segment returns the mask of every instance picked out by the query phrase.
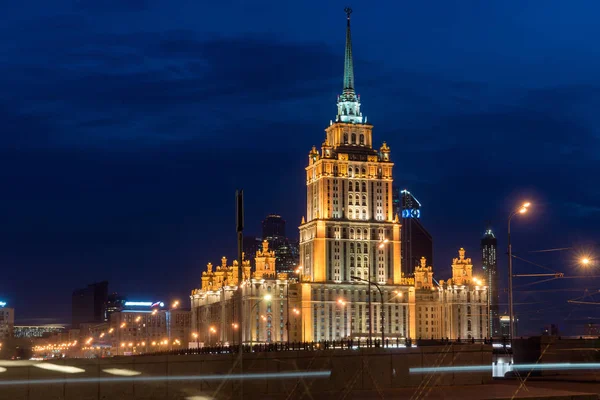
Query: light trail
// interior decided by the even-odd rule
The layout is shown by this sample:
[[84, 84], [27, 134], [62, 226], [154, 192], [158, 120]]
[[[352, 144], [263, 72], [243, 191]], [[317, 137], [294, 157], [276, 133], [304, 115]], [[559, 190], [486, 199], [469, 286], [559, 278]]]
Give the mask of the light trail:
[[147, 382], [174, 381], [201, 381], [242, 380], [265, 379], [282, 379], [305, 378], [327, 378], [331, 376], [331, 371], [314, 371], [310, 372], [296, 372], [274, 373], [239, 374], [221, 375], [203, 375], [181, 376], [127, 377], [100, 377], [80, 378], [17, 380], [0, 380], [0, 386], [29, 385], [63, 384], [98, 383]]
[[[518, 364], [512, 365], [512, 370], [573, 370], [596, 369], [600, 369], [600, 363], [579, 363], [575, 364], [571, 363], [548, 363], [546, 364]], [[481, 372], [492, 371], [493, 366], [483, 365], [476, 365], [474, 366], [424, 367], [420, 368], [410, 368], [408, 372], [412, 374], [435, 373], [439, 373], [450, 372], [454, 373], [467, 372]]]

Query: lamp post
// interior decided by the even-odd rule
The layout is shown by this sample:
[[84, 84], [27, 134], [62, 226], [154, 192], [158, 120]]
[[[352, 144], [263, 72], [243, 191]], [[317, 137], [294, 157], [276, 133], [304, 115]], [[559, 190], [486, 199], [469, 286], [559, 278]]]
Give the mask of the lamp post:
[[507, 238], [508, 246], [508, 253], [509, 263], [508, 267], [509, 277], [509, 332], [511, 343], [511, 349], [512, 347], [512, 341], [514, 337], [514, 323], [513, 300], [513, 285], [512, 256], [511, 231], [511, 221], [514, 216], [518, 214], [523, 214], [527, 212], [529, 207], [532, 203], [527, 202], [515, 210], [509, 215], [508, 222]]
[[212, 326], [210, 326], [209, 329], [208, 333], [208, 337], [209, 347], [211, 344], [211, 333], [216, 333], [216, 328]]
[[[267, 294], [253, 305], [250, 311], [250, 316], [251, 316], [254, 309], [257, 306], [264, 300], [266, 301], [270, 301], [272, 298], [273, 297], [269, 294]], [[252, 336], [253, 338], [252, 331], [252, 325], [251, 327], [252, 322], [250, 319], [250, 345], [252, 348]]]
[[384, 321], [383, 317], [384, 313], [383, 311], [384, 305], [384, 299], [382, 291], [380, 287], [377, 283], [354, 276], [349, 277], [354, 280], [362, 281], [368, 283], [369, 299], [368, 297], [369, 319], [369, 340], [372, 344], [372, 326], [371, 303], [371, 284], [375, 285], [378, 290], [380, 294], [381, 302], [381, 332], [382, 346], [384, 342]]

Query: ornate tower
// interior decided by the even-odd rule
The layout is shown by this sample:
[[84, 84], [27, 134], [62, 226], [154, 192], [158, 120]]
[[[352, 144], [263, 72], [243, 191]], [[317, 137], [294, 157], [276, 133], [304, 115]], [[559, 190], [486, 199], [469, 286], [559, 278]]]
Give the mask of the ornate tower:
[[467, 285], [471, 283], [472, 279], [472, 270], [473, 266], [470, 258], [465, 258], [465, 248], [460, 248], [458, 252], [459, 254], [459, 258], [454, 258], [452, 266], [452, 283], [455, 285]]
[[300, 263], [303, 267], [304, 279], [316, 282], [349, 282], [352, 276], [375, 280], [379, 283], [390, 284], [401, 284], [400, 225], [393, 214], [392, 193], [392, 166], [389, 147], [384, 141], [379, 149], [373, 148], [372, 125], [366, 123], [360, 110], [360, 98], [355, 93], [350, 22], [351, 9], [346, 8], [347, 20], [343, 88], [342, 94], [338, 97], [336, 118], [325, 131], [326, 137], [319, 152], [314, 145], [309, 154], [306, 170], [307, 196], [307, 214], [300, 227]]

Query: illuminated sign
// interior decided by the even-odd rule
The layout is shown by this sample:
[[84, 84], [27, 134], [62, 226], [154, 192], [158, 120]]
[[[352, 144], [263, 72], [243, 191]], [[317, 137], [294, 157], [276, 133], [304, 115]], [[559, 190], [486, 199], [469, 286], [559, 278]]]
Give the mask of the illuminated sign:
[[406, 209], [402, 210], [402, 218], [420, 218], [420, 210], [418, 209]]
[[164, 307], [164, 302], [152, 302], [132, 301], [128, 301], [124, 304], [127, 308], [127, 306], [140, 307]]
[[0, 302], [0, 307], [4, 307], [8, 304], [6, 302]]

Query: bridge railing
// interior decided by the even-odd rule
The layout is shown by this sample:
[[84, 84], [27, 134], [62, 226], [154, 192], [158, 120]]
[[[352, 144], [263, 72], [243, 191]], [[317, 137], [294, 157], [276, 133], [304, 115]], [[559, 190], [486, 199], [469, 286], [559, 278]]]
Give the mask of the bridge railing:
[[[447, 339], [434, 339], [428, 340], [418, 339], [414, 341], [410, 339], [398, 338], [396, 339], [386, 339], [382, 344], [381, 340], [356, 340], [348, 339], [328, 341], [310, 342], [296, 342], [256, 343], [251, 346], [247, 344], [243, 346], [243, 352], [248, 353], [268, 352], [301, 351], [346, 350], [352, 350], [368, 348], [382, 348], [386, 349], [401, 348], [409, 348], [415, 346], [442, 345], [453, 344], [459, 345], [478, 344], [507, 343], [500, 339]], [[238, 353], [239, 349], [238, 345], [217, 345], [215, 346], [206, 346], [198, 348], [190, 348], [155, 352], [141, 354], [144, 355], [179, 355], [202, 354], [231, 354]]]

